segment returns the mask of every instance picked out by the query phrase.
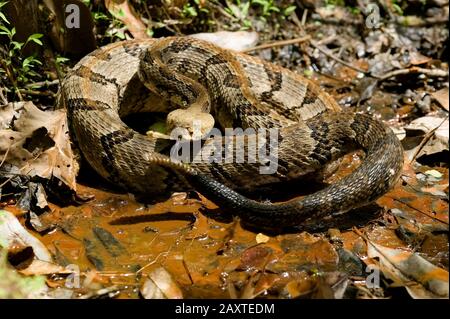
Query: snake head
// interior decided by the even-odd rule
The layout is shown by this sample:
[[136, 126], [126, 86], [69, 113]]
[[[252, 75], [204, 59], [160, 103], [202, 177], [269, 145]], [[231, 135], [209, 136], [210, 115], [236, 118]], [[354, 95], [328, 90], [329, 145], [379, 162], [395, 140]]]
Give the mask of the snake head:
[[169, 113], [166, 120], [167, 124], [168, 131], [172, 135], [172, 131], [176, 129], [176, 135], [182, 137], [182, 139], [191, 140], [196, 140], [200, 139], [210, 132], [214, 125], [215, 121], [212, 115], [208, 113], [203, 113], [194, 112], [188, 109], [178, 109]]

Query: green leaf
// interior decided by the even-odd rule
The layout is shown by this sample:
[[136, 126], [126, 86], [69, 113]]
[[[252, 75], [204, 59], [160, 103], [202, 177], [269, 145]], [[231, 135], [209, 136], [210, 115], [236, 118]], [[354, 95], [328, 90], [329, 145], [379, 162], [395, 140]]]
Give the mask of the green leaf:
[[262, 6], [265, 6], [267, 2], [267, 0], [253, 0], [252, 3], [253, 4], [258, 4]]
[[284, 9], [284, 14], [285, 16], [289, 16], [291, 14], [295, 11], [296, 7], [295, 5], [291, 5], [293, 6], [288, 6], [288, 7]]
[[108, 20], [108, 16], [105, 14], [101, 12], [94, 12], [93, 15], [94, 19], [97, 20]]
[[40, 45], [44, 45], [43, 44], [41, 40], [39, 40], [43, 35], [44, 34], [35, 33], [37, 34], [33, 34], [29, 36], [26, 42], [27, 44], [30, 41], [32, 41]]
[[122, 40], [126, 39], [125, 38], [125, 34], [121, 31], [117, 31], [115, 35], [116, 35], [116, 37]]
[[243, 17], [247, 17], [250, 5], [250, 2], [245, 2], [247, 3], [244, 3], [242, 7], [241, 12], [243, 16]]
[[28, 37], [28, 40], [40, 39], [43, 35], [44, 34], [37, 33], [35, 34], [33, 34]]
[[146, 31], [146, 33], [149, 37], [153, 37], [154, 36], [154, 32], [152, 28], [147, 28]]
[[42, 62], [38, 60], [32, 56], [28, 56], [30, 57], [25, 58], [22, 63], [22, 67], [24, 68], [31, 67], [37, 64], [42, 65]]
[[7, 1], [3, 2], [0, 2], [0, 8], [1, 8], [9, 2]]
[[277, 7], [273, 6], [268, 8], [268, 12], [272, 11], [275, 12], [280, 12], [280, 9]]
[[243, 21], [243, 25], [244, 29], [249, 29], [252, 25], [251, 21], [246, 19], [246, 20]]
[[396, 12], [400, 15], [403, 15], [404, 13], [402, 9], [398, 4], [394, 3], [393, 2], [392, 6], [395, 11], [398, 11]]
[[198, 15], [196, 9], [193, 7], [189, 5], [185, 5], [183, 9], [184, 13], [187, 17], [196, 17]]
[[10, 36], [11, 32], [9, 29], [4, 26], [0, 25], [0, 30], [2, 30], [2, 32], [0, 34], [4, 34]]
[[10, 23], [7, 19], [5, 15], [1, 12], [0, 13], [0, 19], [1, 19], [7, 23], [7, 24], [11, 24]]
[[59, 63], [64, 63], [69, 61], [70, 59], [63, 57], [59, 56], [56, 58], [56, 62]]
[[240, 18], [241, 14], [241, 12], [239, 8], [235, 5], [234, 4], [230, 4], [229, 3], [228, 8], [230, 11], [229, 13], [235, 17], [238, 18]]
[[11, 41], [11, 43], [13, 46], [13, 50], [19, 50], [23, 47], [23, 43], [22, 43], [15, 41]]

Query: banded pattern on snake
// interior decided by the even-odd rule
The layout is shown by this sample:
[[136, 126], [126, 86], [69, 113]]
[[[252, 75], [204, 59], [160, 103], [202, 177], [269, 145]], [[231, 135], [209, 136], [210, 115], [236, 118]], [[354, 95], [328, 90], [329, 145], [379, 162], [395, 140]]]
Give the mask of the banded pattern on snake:
[[[291, 71], [251, 56], [225, 50], [200, 40], [186, 37], [171, 37], [162, 39], [137, 40], [114, 43], [101, 48], [84, 57], [64, 79], [58, 97], [58, 104], [67, 108], [71, 131], [81, 151], [89, 163], [100, 175], [130, 191], [151, 196], [194, 188], [221, 207], [252, 224], [285, 226], [298, 225], [310, 217], [319, 218], [333, 213], [344, 212], [371, 202], [392, 188], [400, 175], [403, 162], [403, 149], [395, 134], [382, 123], [368, 115], [342, 112], [334, 100], [309, 80]], [[167, 112], [169, 127], [186, 125], [194, 119], [201, 118], [206, 133], [214, 125], [222, 129], [232, 127], [262, 129], [277, 128], [279, 133], [277, 153], [278, 169], [273, 175], [259, 175], [260, 164], [247, 162], [243, 163], [182, 163], [171, 160], [168, 153], [174, 142], [159, 135], [145, 136], [134, 131], [121, 121], [124, 115], [143, 112]], [[296, 179], [308, 173], [321, 169], [328, 163], [355, 148], [362, 148], [367, 153], [363, 163], [351, 174], [318, 192], [283, 203], [256, 202], [241, 195], [239, 191], [255, 189], [264, 185]], [[211, 138], [204, 143], [202, 151], [209, 151], [217, 141], [225, 145], [224, 141]]]

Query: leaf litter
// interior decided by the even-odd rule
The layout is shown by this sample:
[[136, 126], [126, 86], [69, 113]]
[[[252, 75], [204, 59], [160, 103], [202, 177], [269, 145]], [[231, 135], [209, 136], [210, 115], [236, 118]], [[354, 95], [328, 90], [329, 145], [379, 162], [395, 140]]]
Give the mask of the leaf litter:
[[[0, 238], [14, 238], [1, 241], [1, 253], [8, 252], [12, 260], [0, 259], [0, 269], [11, 281], [0, 281], [0, 293], [8, 296], [58, 298], [139, 298], [389, 298], [396, 295], [396, 289], [405, 289], [412, 298], [448, 298], [448, 89], [448, 78], [441, 76], [448, 66], [437, 58], [446, 32], [435, 32], [434, 21], [421, 27], [422, 17], [400, 17], [387, 8], [391, 18], [383, 28], [372, 30], [363, 38], [358, 34], [363, 16], [356, 15], [343, 6], [324, 7], [312, 3], [311, 16], [305, 15], [306, 24], [294, 16], [286, 21], [285, 27], [274, 32], [256, 27], [256, 32], [231, 32], [205, 33], [196, 36], [210, 37], [238, 45], [237, 50], [246, 50], [311, 77], [335, 97], [342, 107], [371, 113], [383, 120], [398, 133], [405, 148], [405, 164], [401, 179], [395, 188], [376, 202], [375, 212], [362, 207], [333, 225], [332, 219], [287, 232], [256, 231], [227, 216], [205, 198], [186, 193], [177, 194], [167, 201], [148, 205], [137, 202], [132, 195], [116, 191], [108, 184], [83, 177], [75, 182], [78, 169], [76, 153], [71, 149], [64, 111], [40, 111], [32, 102], [6, 104], [0, 111], [0, 155], [1, 207], [9, 212], [0, 232]], [[135, 37], [146, 37], [147, 32], [138, 14], [127, 0], [118, 7], [107, 1], [108, 10], [118, 17]], [[349, 173], [362, 162], [363, 156], [357, 152], [345, 157], [324, 181], [333, 182]], [[366, 283], [371, 273], [370, 265], [376, 265], [381, 274], [379, 286], [374, 288]], [[15, 288], [30, 278], [36, 279], [37, 293]], [[70, 194], [71, 201], [54, 200], [53, 195], [64, 191]], [[277, 46], [278, 37], [301, 40]], [[411, 34], [411, 28], [401, 27], [406, 22], [414, 24], [419, 36]], [[204, 214], [202, 208], [219, 211], [216, 215]], [[269, 43], [265, 48], [257, 48], [255, 40]], [[23, 228], [28, 220], [34, 229]], [[133, 14], [123, 16], [119, 13], [124, 10]], [[442, 5], [430, 9], [441, 12]], [[333, 22], [350, 21], [345, 26]]]

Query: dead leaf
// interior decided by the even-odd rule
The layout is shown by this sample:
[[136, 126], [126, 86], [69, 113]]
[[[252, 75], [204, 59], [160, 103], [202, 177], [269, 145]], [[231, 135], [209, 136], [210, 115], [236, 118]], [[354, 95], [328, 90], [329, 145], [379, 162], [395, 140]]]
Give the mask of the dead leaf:
[[142, 296], [146, 299], [166, 299], [163, 293], [156, 285], [151, 279], [147, 279], [142, 286], [140, 290]]
[[[418, 130], [423, 132], [426, 134], [434, 130], [433, 136], [423, 147], [417, 157], [419, 157], [422, 155], [428, 155], [438, 153], [449, 149], [449, 123], [448, 118], [446, 119], [432, 115], [428, 115], [414, 120], [410, 124], [405, 127], [406, 130]], [[411, 158], [416, 152], [418, 146], [406, 152], [407, 157], [411, 160]]]
[[448, 272], [432, 264], [417, 254], [402, 250], [389, 248], [368, 241], [368, 257], [373, 258], [379, 258], [381, 270], [384, 274], [395, 282], [403, 285], [412, 297], [417, 299], [428, 298], [449, 298], [449, 276]]
[[51, 111], [41, 111], [31, 102], [19, 102], [17, 103], [10, 103], [0, 110], [0, 118], [10, 120], [7, 122], [3, 122], [3, 127], [8, 127], [0, 130], [0, 157], [4, 157], [6, 153], [5, 162], [13, 165], [19, 167], [23, 175], [36, 176], [49, 179], [53, 176], [60, 180], [69, 187], [74, 190], [76, 189], [75, 177], [78, 172], [78, 164], [75, 159], [70, 143], [67, 120], [65, 111], [61, 110]]
[[[59, 273], [60, 274], [68, 274], [74, 272], [54, 263], [50, 253], [44, 245], [24, 228], [13, 214], [7, 211], [2, 210], [0, 213], [0, 245], [10, 250], [14, 247], [32, 247], [32, 253], [30, 256], [30, 261], [20, 263], [21, 268], [17, 267], [19, 272], [25, 275], [38, 275]], [[22, 266], [26, 263], [25, 267]]]
[[254, 246], [249, 248], [242, 253], [241, 258], [241, 263], [238, 269], [245, 269], [243, 270], [252, 269], [262, 269], [266, 263], [272, 252], [272, 249], [268, 247], [257, 245], [259, 246]]
[[38, 275], [59, 274], [69, 274], [73, 273], [73, 270], [67, 269], [64, 267], [53, 263], [40, 260], [36, 260], [26, 268], [21, 270], [19, 270], [19, 272], [25, 275]]
[[137, 14], [133, 7], [129, 4], [127, 0], [105, 0], [105, 5], [109, 12], [115, 17], [120, 20], [126, 25], [128, 29], [135, 39], [145, 39], [149, 37], [146, 32], [146, 26]]
[[13, 245], [19, 245], [25, 247], [32, 247], [35, 259], [47, 262], [52, 262], [52, 258], [50, 253], [47, 249], [37, 238], [32, 235], [24, 228], [13, 214], [5, 210], [0, 210], [0, 245], [8, 249], [10, 247]]
[[[173, 299], [182, 299], [183, 297], [182, 292], [170, 274], [164, 268], [160, 267], [149, 273], [150, 279], [146, 281], [141, 289], [141, 292], [146, 299], [158, 299], [162, 298]], [[147, 298], [151, 296], [153, 298]], [[147, 281], [151, 280], [151, 282]]]
[[0, 299], [10, 299], [14, 298], [23, 299], [52, 298], [47, 295], [48, 288], [45, 282], [45, 276], [24, 276], [20, 274], [14, 269], [9, 266], [6, 261], [6, 253], [0, 250]]
[[431, 96], [447, 111], [449, 111], [449, 88], [444, 88], [435, 92], [431, 93]]
[[432, 59], [429, 57], [422, 55], [420, 52], [413, 50], [409, 52], [410, 62], [413, 65], [419, 65], [427, 63], [431, 61]]

